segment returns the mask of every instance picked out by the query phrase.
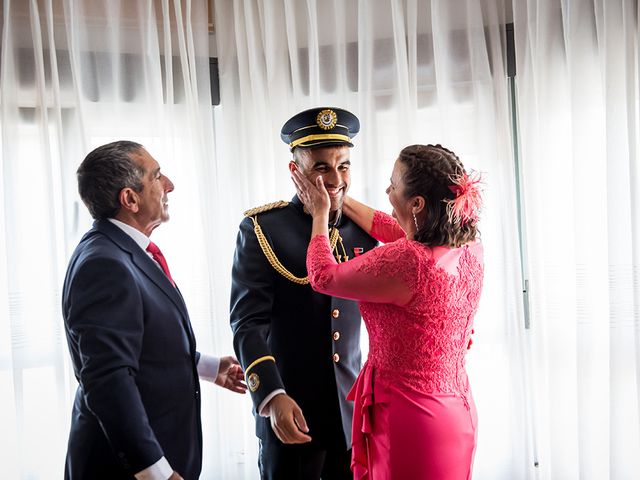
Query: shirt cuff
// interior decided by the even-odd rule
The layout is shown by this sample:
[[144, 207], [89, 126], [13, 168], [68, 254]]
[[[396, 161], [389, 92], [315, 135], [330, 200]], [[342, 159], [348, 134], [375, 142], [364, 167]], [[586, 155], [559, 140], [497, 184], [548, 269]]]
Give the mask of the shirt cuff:
[[135, 478], [138, 480], [166, 480], [170, 478], [173, 473], [173, 469], [172, 468], [164, 456], [155, 463], [149, 467], [135, 474]]
[[215, 382], [219, 372], [220, 358], [209, 355], [201, 354], [197, 366], [197, 370], [199, 377], [206, 381]]
[[265, 414], [264, 410], [266, 406], [272, 398], [279, 394], [284, 394], [286, 393], [284, 389], [276, 389], [266, 396], [265, 398], [260, 404], [257, 410], [260, 416], [265, 417], [269, 417], [269, 415]]

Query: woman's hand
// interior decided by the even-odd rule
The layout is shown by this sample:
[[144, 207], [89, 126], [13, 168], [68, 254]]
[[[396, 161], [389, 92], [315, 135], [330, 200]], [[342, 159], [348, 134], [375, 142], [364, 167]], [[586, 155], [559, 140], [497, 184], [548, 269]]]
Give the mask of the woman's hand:
[[314, 218], [324, 216], [328, 218], [330, 209], [330, 199], [321, 175], [316, 178], [315, 184], [310, 181], [296, 168], [292, 170], [292, 178], [296, 188], [298, 196], [308, 211]]

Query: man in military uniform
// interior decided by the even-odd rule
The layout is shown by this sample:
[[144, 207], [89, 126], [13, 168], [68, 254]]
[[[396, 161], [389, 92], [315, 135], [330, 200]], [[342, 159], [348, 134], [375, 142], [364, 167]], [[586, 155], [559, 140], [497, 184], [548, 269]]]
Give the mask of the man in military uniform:
[[[231, 319], [235, 350], [243, 367], [254, 404], [257, 436], [260, 440], [259, 467], [263, 479], [351, 479], [350, 462], [351, 428], [353, 404], [345, 399], [361, 367], [360, 338], [360, 315], [356, 302], [327, 296], [312, 291], [306, 276], [306, 253], [313, 221], [296, 195], [291, 202], [277, 202], [247, 211], [240, 227], [232, 272]], [[338, 261], [345, 261], [372, 248], [376, 242], [340, 211], [350, 183], [350, 140], [359, 132], [359, 121], [352, 113], [336, 108], [317, 108], [299, 113], [286, 122], [280, 136], [294, 154], [288, 168], [300, 170], [312, 183], [320, 174], [331, 198], [330, 240]]]

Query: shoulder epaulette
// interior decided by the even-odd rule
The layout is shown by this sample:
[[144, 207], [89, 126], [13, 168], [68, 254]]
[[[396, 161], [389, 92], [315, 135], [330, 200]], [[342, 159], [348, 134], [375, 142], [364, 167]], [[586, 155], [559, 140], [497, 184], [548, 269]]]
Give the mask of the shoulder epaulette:
[[286, 201], [275, 201], [277, 202], [272, 202], [261, 206], [250, 209], [244, 212], [244, 216], [249, 217], [272, 210], [278, 208], [282, 208], [288, 205], [290, 203]]

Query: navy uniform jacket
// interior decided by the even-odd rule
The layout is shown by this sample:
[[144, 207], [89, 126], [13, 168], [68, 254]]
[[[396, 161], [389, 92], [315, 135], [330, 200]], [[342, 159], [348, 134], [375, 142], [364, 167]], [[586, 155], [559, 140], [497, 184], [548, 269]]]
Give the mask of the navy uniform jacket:
[[188, 480], [197, 479], [201, 470], [202, 448], [199, 381], [196, 367], [198, 356], [187, 310], [181, 295], [155, 263], [127, 234], [107, 220], [94, 222], [94, 227], [83, 237], [71, 258], [64, 284], [62, 304], [67, 338], [76, 377], [79, 383], [73, 409], [65, 475], [66, 479], [132, 479], [134, 474], [150, 466], [164, 455], [172, 467]]
[[[240, 225], [232, 273], [231, 306], [231, 325], [234, 335], [235, 352], [245, 371], [253, 400], [257, 435], [262, 439], [273, 434], [269, 419], [261, 417], [255, 411], [266, 396], [275, 389], [282, 388], [299, 404], [307, 422], [313, 442], [321, 445], [350, 448], [353, 405], [346, 397], [361, 367], [360, 336], [361, 319], [357, 302], [331, 297], [313, 291], [310, 285], [300, 285], [284, 277], [271, 266], [258, 243], [252, 218], [245, 218]], [[296, 196], [286, 207], [274, 209], [257, 215], [259, 225], [281, 264], [296, 277], [307, 277], [306, 254], [312, 227], [312, 217], [304, 213], [302, 204]], [[344, 215], [337, 225], [348, 258], [372, 248], [377, 242]]]

